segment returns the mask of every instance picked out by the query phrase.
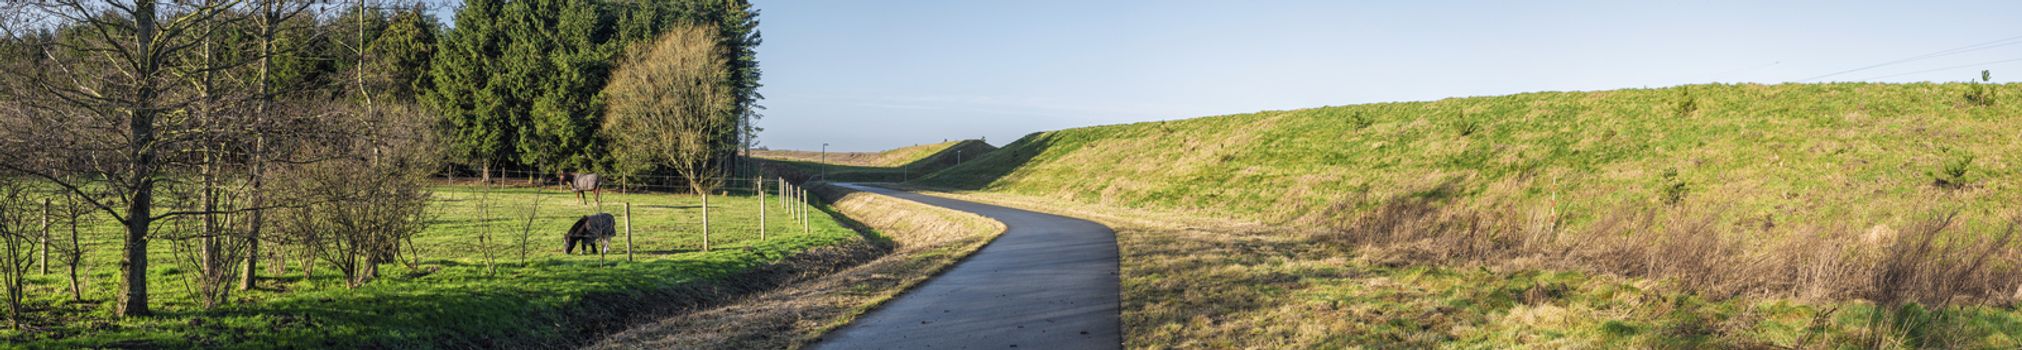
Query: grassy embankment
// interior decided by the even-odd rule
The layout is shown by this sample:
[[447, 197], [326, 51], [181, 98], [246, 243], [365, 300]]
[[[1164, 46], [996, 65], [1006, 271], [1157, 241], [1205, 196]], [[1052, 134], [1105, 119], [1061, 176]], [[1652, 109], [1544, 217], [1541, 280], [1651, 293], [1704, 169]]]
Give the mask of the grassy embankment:
[[825, 164], [820, 152], [782, 150], [766, 151], [754, 151], [754, 157], [770, 161], [785, 167], [770, 167], [776, 171], [781, 170], [797, 172], [796, 178], [810, 178], [825, 173], [827, 180], [841, 182], [900, 182], [921, 177], [928, 174], [993, 151], [997, 148], [979, 140], [961, 140], [932, 144], [910, 146], [878, 152], [829, 152]]
[[1033, 134], [986, 156], [915, 182], [963, 197], [1093, 218], [1117, 228], [1121, 244], [1126, 342], [1130, 347], [1426, 346], [1475, 347], [1835, 347], [1839, 346], [2009, 348], [2022, 345], [2022, 315], [2013, 308], [2022, 256], [2004, 233], [2022, 195], [2022, 102], [2014, 86], [2000, 86], [1991, 105], [1964, 97], [1980, 87], [1966, 84], [1809, 84], [1805, 85], [1716, 85], [1589, 92], [1559, 92], [1331, 107], [1072, 129]]
[[[577, 216], [597, 211], [578, 202], [564, 190], [502, 187], [488, 192], [469, 186], [437, 187], [431, 226], [414, 238], [422, 259], [415, 270], [397, 262], [382, 266], [382, 278], [357, 289], [347, 289], [336, 270], [319, 261], [312, 278], [304, 278], [302, 252], [291, 246], [284, 271], [268, 272], [259, 290], [235, 293], [230, 304], [205, 311], [191, 300], [189, 255], [164, 239], [151, 243], [150, 279], [157, 316], [125, 319], [108, 318], [117, 272], [119, 238], [114, 225], [95, 215], [83, 228], [85, 303], [70, 303], [62, 266], [30, 278], [30, 326], [26, 332], [0, 330], [0, 348], [84, 348], [107, 347], [214, 348], [552, 348], [587, 343], [585, 336], [620, 330], [629, 321], [769, 288], [768, 279], [749, 276], [775, 262], [798, 259], [807, 251], [862, 239], [855, 232], [825, 215], [812, 215], [811, 234], [785, 216], [777, 197], [768, 197], [768, 238], [758, 239], [758, 200], [748, 196], [716, 196], [710, 200], [712, 251], [700, 252], [700, 197], [657, 193], [605, 194], [603, 210], [623, 215], [619, 203], [632, 202], [634, 262], [624, 262], [622, 232], [609, 256], [562, 255], [562, 234]], [[497, 273], [489, 273], [478, 240], [482, 231], [476, 201], [489, 197]], [[539, 208], [522, 259], [520, 233], [530, 208]]]
[[595, 348], [737, 349], [795, 349], [809, 344], [824, 334], [847, 323], [912, 286], [935, 275], [976, 250], [1004, 231], [1003, 224], [972, 214], [931, 206], [893, 197], [820, 185], [816, 191], [834, 205], [828, 207], [876, 235], [872, 242], [862, 247], [860, 254], [875, 255], [875, 259], [843, 270], [801, 274], [781, 288], [719, 307], [636, 327], [599, 342]]

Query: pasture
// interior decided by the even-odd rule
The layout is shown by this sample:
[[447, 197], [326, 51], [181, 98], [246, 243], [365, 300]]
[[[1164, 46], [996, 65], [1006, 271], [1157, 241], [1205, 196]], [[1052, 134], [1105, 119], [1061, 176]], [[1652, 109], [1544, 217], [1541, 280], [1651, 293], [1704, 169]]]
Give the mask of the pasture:
[[[704, 302], [710, 285], [806, 250], [861, 238], [819, 208], [744, 195], [710, 197], [710, 251], [702, 252], [701, 196], [663, 193], [604, 193], [602, 207], [578, 204], [574, 196], [559, 188], [498, 187], [445, 184], [434, 186], [427, 227], [396, 260], [382, 265], [378, 281], [349, 289], [336, 271], [296, 247], [266, 246], [262, 268], [259, 289], [231, 293], [232, 302], [207, 310], [193, 300], [193, 250], [180, 242], [158, 238], [148, 245], [154, 260], [149, 270], [158, 316], [118, 319], [109, 315], [118, 275], [119, 230], [102, 214], [87, 215], [79, 224], [83, 302], [71, 301], [63, 264], [52, 265], [48, 274], [30, 273], [27, 325], [22, 331], [0, 330], [5, 347], [377, 347], [410, 348], [465, 347], [562, 347], [592, 340], [574, 338], [586, 331], [606, 331], [612, 321], [655, 306], [627, 303], [655, 300], [677, 303]], [[620, 232], [607, 256], [562, 254], [563, 233], [576, 218], [599, 210], [619, 215]], [[626, 262], [623, 203], [631, 203], [633, 261]], [[812, 210], [807, 230], [787, 216], [789, 209]], [[767, 207], [766, 237], [758, 233], [760, 205]], [[56, 219], [59, 240], [67, 239], [69, 224]]]

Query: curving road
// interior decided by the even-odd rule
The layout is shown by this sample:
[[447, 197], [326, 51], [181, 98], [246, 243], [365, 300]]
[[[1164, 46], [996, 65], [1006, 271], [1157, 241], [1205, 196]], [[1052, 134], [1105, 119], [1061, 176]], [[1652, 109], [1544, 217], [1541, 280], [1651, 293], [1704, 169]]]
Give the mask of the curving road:
[[956, 266], [889, 301], [846, 326], [824, 336], [814, 349], [1120, 349], [1118, 253], [1113, 230], [1102, 225], [1084, 220], [867, 186], [839, 184], [856, 190], [879, 193], [992, 218], [1005, 224], [1006, 232]]

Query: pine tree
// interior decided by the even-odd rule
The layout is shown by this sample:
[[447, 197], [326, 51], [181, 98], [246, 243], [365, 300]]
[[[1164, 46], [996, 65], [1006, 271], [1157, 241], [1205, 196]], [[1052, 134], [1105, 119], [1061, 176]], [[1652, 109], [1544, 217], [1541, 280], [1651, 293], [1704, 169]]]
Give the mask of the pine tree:
[[506, 82], [494, 78], [495, 70], [503, 69], [497, 61], [509, 43], [508, 22], [499, 20], [505, 6], [500, 0], [469, 0], [455, 14], [455, 29], [446, 33], [438, 43], [429, 74], [433, 86], [423, 100], [444, 117], [446, 133], [445, 139], [451, 145], [452, 153], [468, 164], [479, 168], [488, 181], [492, 170], [514, 159], [512, 142], [516, 142], [520, 123], [508, 112], [512, 105]]
[[372, 70], [380, 75], [380, 91], [385, 97], [405, 102], [417, 101], [422, 92], [432, 89], [433, 85], [428, 67], [436, 49], [435, 42], [441, 26], [422, 4], [416, 4], [414, 8], [404, 9], [392, 14], [383, 32], [378, 36], [369, 50], [375, 53], [368, 64]]

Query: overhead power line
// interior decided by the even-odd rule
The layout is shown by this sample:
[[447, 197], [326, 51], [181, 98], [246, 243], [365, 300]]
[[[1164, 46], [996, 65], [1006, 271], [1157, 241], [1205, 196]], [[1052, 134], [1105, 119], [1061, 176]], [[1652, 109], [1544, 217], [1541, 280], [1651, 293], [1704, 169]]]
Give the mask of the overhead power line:
[[2022, 36], [2015, 36], [1997, 40], [1964, 46], [1891, 61], [1817, 76], [1797, 80], [1801, 82], [1814, 81], [1819, 79], [1876, 68], [1892, 65], [1976, 51], [2017, 44], [2022, 44]]
[[2009, 59], [1969, 64], [1930, 69], [1910, 72], [1901, 73], [1872, 77], [1859, 80], [1871, 80], [1888, 78], [1916, 74], [1934, 72], [1947, 70], [1980, 66], [2003, 63], [2022, 61], [2022, 58]]

